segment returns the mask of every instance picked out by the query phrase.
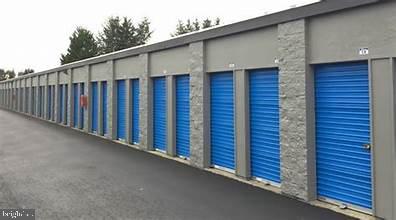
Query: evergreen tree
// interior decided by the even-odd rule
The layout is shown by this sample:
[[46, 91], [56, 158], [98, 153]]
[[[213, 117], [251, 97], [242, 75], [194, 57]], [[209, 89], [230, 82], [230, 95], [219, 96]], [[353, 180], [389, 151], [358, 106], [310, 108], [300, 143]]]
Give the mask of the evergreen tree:
[[34, 70], [29, 68], [25, 69], [24, 71], [18, 72], [18, 76], [21, 76], [26, 75], [32, 73], [34, 73]]
[[149, 19], [145, 18], [139, 23], [135, 26], [132, 21], [132, 20], [126, 17], [121, 18], [117, 16], [115, 17], [111, 17], [108, 19], [103, 27], [103, 31], [99, 35], [98, 39], [100, 51], [101, 54], [108, 53], [128, 48], [145, 44], [148, 41], [152, 34], [152, 32], [150, 29], [150, 24]]
[[98, 55], [98, 48], [97, 43], [93, 34], [93, 33], [88, 30], [81, 27], [77, 27], [77, 28], [73, 33], [69, 39], [70, 39], [70, 44], [66, 54], [61, 54], [61, 56], [60, 60], [62, 65], [73, 62], [89, 58]]
[[0, 69], [0, 81], [6, 80], [9, 79], [15, 78], [15, 71], [13, 70], [8, 70]]
[[191, 19], [186, 19], [188, 20], [184, 22], [180, 20], [179, 20], [177, 25], [176, 26], [176, 31], [170, 35], [173, 37], [188, 33], [215, 26], [220, 25], [221, 22], [219, 18], [217, 18], [214, 20], [213, 21], [208, 18], [200, 22], [197, 18], [193, 21], [189, 20]]

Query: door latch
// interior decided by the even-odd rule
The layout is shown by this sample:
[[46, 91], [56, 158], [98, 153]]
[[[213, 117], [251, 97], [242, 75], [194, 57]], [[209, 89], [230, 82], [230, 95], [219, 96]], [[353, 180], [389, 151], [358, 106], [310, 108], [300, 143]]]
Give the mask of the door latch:
[[371, 144], [367, 143], [368, 144], [363, 144], [363, 147], [368, 150], [372, 149], [371, 148]]

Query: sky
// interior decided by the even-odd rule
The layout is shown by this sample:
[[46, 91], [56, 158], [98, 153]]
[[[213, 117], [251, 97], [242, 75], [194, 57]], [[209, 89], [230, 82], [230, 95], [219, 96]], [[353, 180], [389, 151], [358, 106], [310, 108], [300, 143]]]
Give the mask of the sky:
[[65, 53], [69, 44], [69, 37], [78, 25], [90, 30], [95, 34], [99, 33], [106, 19], [110, 16], [126, 16], [130, 18], [136, 23], [146, 16], [151, 22], [151, 27], [154, 32], [149, 43], [157, 42], [168, 39], [174, 30], [178, 20], [211, 18], [221, 17], [222, 24], [232, 23], [287, 9], [291, 7], [316, 2], [312, 0], [258, 0], [226, 1], [204, 0], [195, 1], [169, 0], [163, 1], [145, 0], [141, 1], [121, 0], [33, 0], [0, 1], [0, 68], [20, 71], [26, 68], [32, 68], [37, 72], [59, 66], [59, 58], [61, 53]]

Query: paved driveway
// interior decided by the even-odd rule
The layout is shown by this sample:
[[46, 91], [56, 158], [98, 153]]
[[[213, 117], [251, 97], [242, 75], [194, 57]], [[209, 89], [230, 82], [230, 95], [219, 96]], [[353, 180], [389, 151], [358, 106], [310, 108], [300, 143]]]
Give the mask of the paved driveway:
[[70, 129], [0, 109], [0, 208], [34, 208], [38, 219], [177, 219], [198, 220], [265, 219], [274, 220], [278, 219], [297, 220], [305, 219], [322, 220], [348, 219], [347, 217], [291, 199], [217, 175], [196, 169], [180, 163], [120, 145]]

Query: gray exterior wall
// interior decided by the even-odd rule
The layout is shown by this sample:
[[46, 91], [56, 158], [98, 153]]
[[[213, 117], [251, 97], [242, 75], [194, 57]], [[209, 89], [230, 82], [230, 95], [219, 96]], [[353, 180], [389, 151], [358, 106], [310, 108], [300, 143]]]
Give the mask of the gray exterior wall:
[[278, 38], [277, 25], [255, 31], [209, 40], [205, 44], [205, 66], [206, 72], [214, 72], [238, 69], [249, 69], [271, 67], [276, 67], [275, 61], [278, 55], [278, 49], [277, 36]]
[[[116, 79], [139, 79], [139, 148], [143, 150], [153, 150], [152, 99], [152, 76], [167, 76], [168, 97], [167, 126], [168, 154], [175, 157], [175, 88], [174, 75], [183, 74], [190, 74], [190, 153], [189, 164], [199, 168], [208, 168], [210, 164], [210, 84], [208, 75], [213, 72], [226, 71], [233, 71], [235, 82], [235, 127], [236, 175], [246, 179], [250, 179], [249, 114], [248, 80], [247, 75], [249, 70], [261, 68], [279, 68], [281, 179], [280, 191], [284, 194], [306, 201], [316, 200], [315, 106], [313, 70], [314, 64], [364, 60], [369, 62], [372, 121], [373, 201], [374, 205], [373, 214], [388, 219], [396, 219], [396, 131], [395, 112], [396, 1], [359, 0], [361, 1], [325, 1], [316, 4], [213, 29], [155, 44], [130, 49], [78, 62], [16, 79], [0, 82], [0, 87], [5, 89], [2, 107], [21, 111], [25, 106], [18, 106], [15, 95], [15, 88], [24, 87], [68, 84], [68, 99], [64, 106], [68, 108], [68, 125], [72, 126], [73, 114], [72, 83], [85, 83], [84, 92], [88, 97], [88, 108], [84, 110], [83, 132], [91, 132], [91, 82], [98, 81], [100, 95], [102, 81], [107, 81], [107, 99], [108, 105], [106, 118], [108, 127], [107, 139], [116, 140], [117, 103], [116, 98]], [[129, 144], [131, 130], [130, 93], [128, 99], [128, 109], [127, 140]], [[56, 88], [55, 114], [58, 118], [59, 93]], [[359, 55], [359, 48], [369, 48], [369, 55]], [[36, 115], [38, 107], [38, 93], [36, 89], [35, 103]], [[102, 134], [102, 123], [100, 119], [98, 133]], [[128, 92], [131, 87], [128, 80]], [[103, 115], [100, 108], [99, 115]]]
[[86, 74], [87, 74], [86, 70], [84, 66], [81, 67], [73, 69], [73, 83], [79, 83], [86, 82]]
[[91, 81], [104, 81], [108, 79], [108, 72], [109, 74], [108, 65], [107, 67], [106, 63], [100, 63], [91, 66], [91, 73], [90, 78], [91, 76]]
[[144, 66], [140, 64], [141, 60], [139, 56], [132, 56], [134, 57], [129, 57], [121, 59], [115, 60], [114, 63], [115, 77], [118, 81], [118, 79], [135, 78], [138, 77], [143, 73], [145, 72], [145, 68]]
[[52, 74], [48, 74], [48, 84], [51, 85], [55, 85], [57, 82], [56, 73], [50, 73]]
[[365, 7], [347, 10], [325, 15], [322, 15], [309, 20], [308, 37], [309, 53], [308, 53], [310, 63], [317, 63], [334, 62], [356, 60], [367, 59], [358, 54], [359, 48], [365, 47], [369, 48], [371, 58], [391, 57], [395, 55], [396, 47], [396, 40], [395, 42], [396, 32], [395, 22], [396, 16], [396, 1], [390, 1], [390, 3], [374, 5], [370, 7]]
[[149, 63], [149, 72], [152, 77], [160, 76], [177, 73], [188, 73], [189, 61], [188, 59], [189, 55], [188, 47], [180, 47], [167, 50], [160, 51], [151, 53], [149, 57], [150, 58]]

